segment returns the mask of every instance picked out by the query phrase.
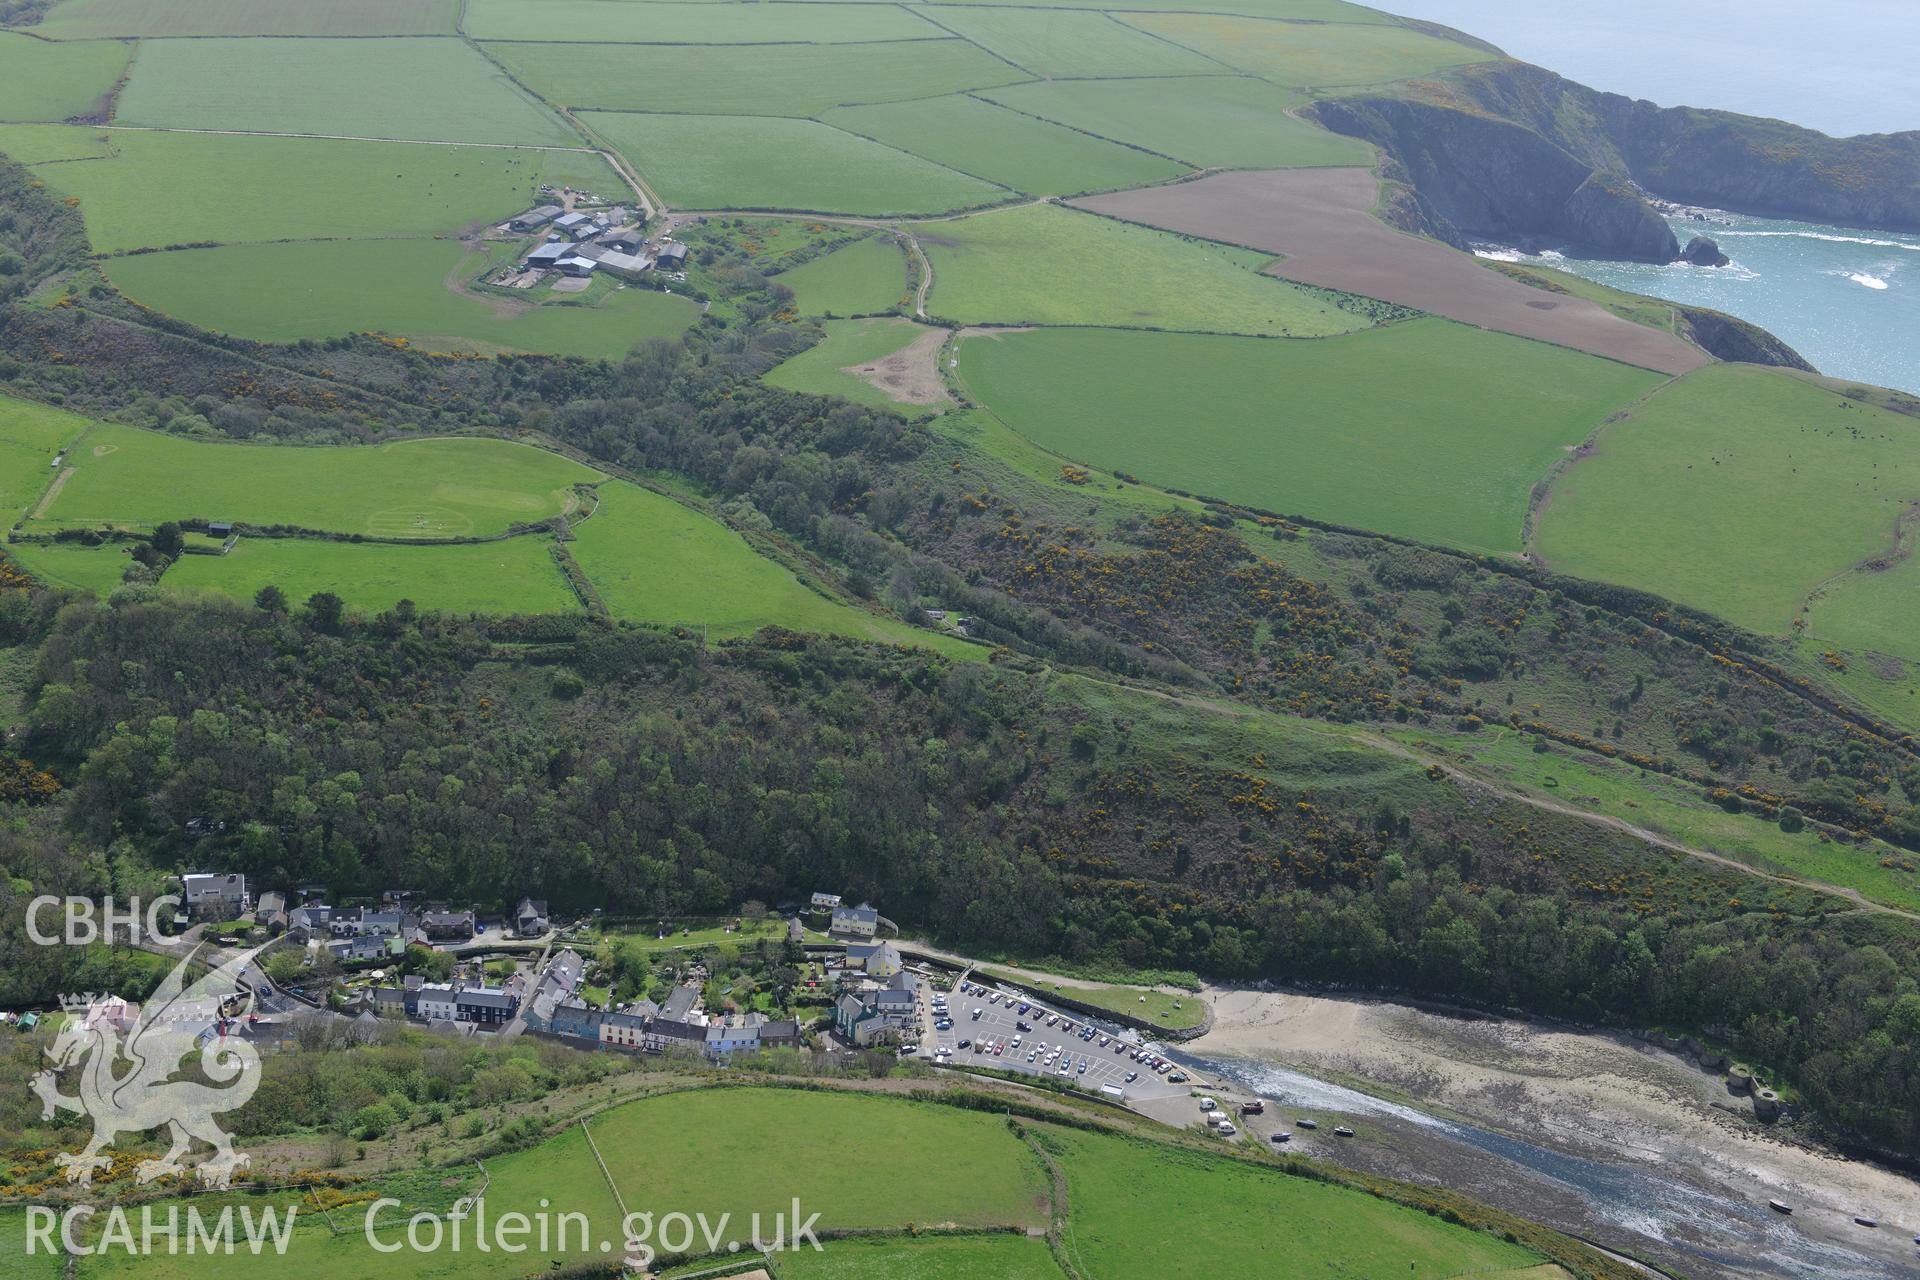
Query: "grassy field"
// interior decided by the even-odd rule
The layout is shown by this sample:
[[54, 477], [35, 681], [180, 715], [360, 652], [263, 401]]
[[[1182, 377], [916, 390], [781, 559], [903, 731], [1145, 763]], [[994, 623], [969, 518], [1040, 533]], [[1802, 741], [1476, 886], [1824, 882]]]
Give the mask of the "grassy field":
[[[998, 1116], [894, 1099], [783, 1090], [729, 1089], [677, 1094], [623, 1106], [592, 1122], [593, 1138], [617, 1182], [650, 1205], [698, 1206], [711, 1216], [730, 1210], [736, 1217], [787, 1209], [796, 1194], [824, 1228], [899, 1226], [907, 1222], [984, 1227], [1043, 1224], [1046, 1187], [1042, 1168]], [[770, 1158], [781, 1144], [801, 1143], [805, 1159]]]
[[1350, 333], [1370, 322], [1304, 290], [1259, 272], [1270, 257], [1052, 205], [1030, 205], [917, 228], [916, 232], [934, 268], [935, 283], [927, 302], [928, 315], [968, 323], [1094, 325], [1270, 335], [1317, 336]]
[[7, 545], [7, 554], [33, 575], [47, 582], [105, 596], [118, 587], [129, 564], [130, 543], [110, 543], [95, 549], [76, 544], [42, 544], [21, 542]]
[[180, 128], [577, 147], [579, 140], [558, 118], [511, 83], [475, 49], [456, 39], [208, 39], [143, 42], [116, 112], [117, 123]]
[[[58, 1252], [40, 1252], [32, 1254], [27, 1253], [26, 1209], [18, 1207], [0, 1208], [0, 1280], [58, 1280], [64, 1273], [64, 1256]], [[864, 1274], [858, 1271], [847, 1273], [853, 1277]]]
[[1061, 1280], [1062, 1274], [1044, 1239], [996, 1232], [992, 1234], [883, 1239], [851, 1239], [832, 1242], [821, 1252], [806, 1250], [782, 1255], [777, 1263], [781, 1280]]
[[[428, 235], [510, 215], [530, 205], [540, 182], [566, 183], [604, 190], [617, 189], [618, 179], [603, 159], [588, 152], [554, 152], [263, 137], [240, 137], [114, 130], [111, 159], [47, 165], [35, 171], [55, 190], [78, 196], [93, 247], [98, 252], [205, 242]], [[77, 147], [100, 131], [71, 129]], [[36, 132], [36, 145], [50, 145], [58, 139]]]
[[722, 3], [612, 3], [600, 0], [468, 0], [463, 29], [466, 35], [481, 41], [546, 41], [669, 44], [849, 43], [940, 38], [947, 34], [927, 20], [891, 4], [817, 3], [803, 9], [793, 5]]
[[475, 437], [422, 439], [374, 446], [321, 449], [194, 441], [119, 425], [97, 424], [69, 459], [72, 473], [43, 516], [51, 525], [146, 527], [165, 520], [193, 517], [267, 524], [283, 523], [336, 532], [427, 538], [492, 534], [517, 523], [541, 520], [572, 506], [571, 485], [599, 479], [598, 473], [547, 451], [507, 441]]
[[[1672, 384], [1600, 435], [1594, 453], [1564, 471], [1536, 523], [1535, 549], [1558, 571], [1635, 586], [1715, 613], [1757, 631], [1784, 634], [1814, 586], [1892, 548], [1895, 519], [1920, 499], [1920, 430], [1911, 419], [1860, 404], [1782, 371], [1731, 364], [1706, 367]], [[1920, 600], [1891, 604], [1893, 624], [1920, 629]]]
[[549, 552], [551, 538], [528, 535], [490, 543], [429, 547], [339, 543], [309, 540], [244, 538], [225, 556], [189, 555], [178, 558], [161, 581], [165, 588], [179, 592], [210, 591], [249, 601], [265, 585], [277, 585], [291, 601], [299, 602], [320, 591], [332, 592], [357, 609], [375, 613], [408, 598], [423, 610], [501, 615], [576, 612], [582, 607]]
[[861, 315], [891, 310], [911, 295], [907, 277], [907, 261], [898, 243], [890, 234], [872, 234], [778, 275], [777, 280], [794, 290], [794, 307], [802, 316]]
[[1581, 298], [1598, 303], [1617, 315], [1648, 327], [1668, 332], [1674, 331], [1676, 315], [1674, 306], [1665, 301], [1621, 290], [1563, 271], [1534, 264], [1480, 259], [1480, 265], [1541, 289], [1545, 292]]
[[1066, 1253], [1083, 1275], [1151, 1275], [1166, 1280], [1209, 1280], [1223, 1276], [1310, 1276], [1320, 1280], [1373, 1280], [1393, 1276], [1448, 1276], [1537, 1264], [1539, 1259], [1517, 1245], [1343, 1188], [1198, 1153], [1077, 1131], [1047, 1129], [1044, 1137], [1066, 1176], [1071, 1211], [1065, 1237]]
[[11, 32], [0, 32], [0, 120], [15, 122], [51, 122], [103, 112], [108, 97], [130, 57], [130, 47], [116, 42], [55, 44]]
[[981, 965], [974, 972], [983, 977], [1008, 981], [1031, 990], [1054, 993], [1100, 1009], [1147, 1021], [1164, 1030], [1182, 1030], [1200, 1025], [1204, 1018], [1205, 1006], [1198, 995], [1190, 993], [1176, 995], [1149, 987], [1115, 984], [1089, 984], [1043, 981], [1014, 967], [996, 967]]
[[[642, 338], [675, 336], [697, 321], [700, 309], [690, 299], [650, 289], [627, 288], [597, 296], [597, 306], [560, 300], [536, 306], [486, 300], [452, 291], [447, 282], [462, 280], [476, 265], [459, 241], [398, 239], [243, 245], [132, 256], [107, 262], [104, 270], [121, 291], [140, 303], [212, 330], [276, 343], [372, 330], [411, 338], [422, 349], [547, 352], [618, 360]], [[272, 289], [235, 288], [235, 281], [270, 281]], [[553, 297], [545, 288], [529, 292], [529, 300]]]
[[932, 15], [943, 25], [1032, 74], [1045, 79], [1219, 74], [1225, 70], [1216, 60], [1141, 33], [1102, 13], [1081, 10], [983, 7], [942, 7]]
[[1059, 123], [1085, 133], [1148, 149], [1196, 167], [1268, 168], [1364, 165], [1372, 163], [1372, 147], [1358, 140], [1337, 135], [1284, 113], [1307, 100], [1305, 96], [1253, 78], [1212, 76], [1154, 80], [1033, 82], [984, 91], [982, 96], [1013, 109]]
[[1586, 753], [1576, 754], [1556, 746], [1536, 754], [1530, 737], [1495, 728], [1479, 734], [1445, 734], [1427, 730], [1393, 733], [1394, 737], [1446, 757], [1475, 773], [1550, 799], [1616, 817], [1669, 838], [1764, 869], [1858, 890], [1868, 899], [1907, 910], [1920, 910], [1920, 876], [1881, 864], [1896, 851], [1878, 841], [1856, 846], [1825, 839], [1812, 829], [1790, 833], [1755, 815], [1730, 813], [1704, 800], [1699, 788]]
[[749, 634], [767, 625], [938, 648], [962, 656], [984, 656], [984, 650], [832, 601], [803, 585], [783, 566], [758, 554], [742, 537], [719, 522], [651, 491], [614, 480], [600, 487], [600, 504], [593, 517], [579, 524], [570, 551], [617, 618], [666, 625], [705, 626], [713, 639]]
[[1920, 557], [1913, 553], [1910, 538], [1906, 555], [1885, 569], [1859, 570], [1830, 581], [1815, 599], [1808, 613], [1808, 636], [1830, 642], [1844, 650], [1895, 657], [1920, 666]]
[[896, 409], [914, 415], [927, 412], [927, 407], [896, 400], [866, 378], [842, 372], [845, 368], [893, 355], [926, 333], [926, 328], [901, 318], [866, 318], [828, 321], [824, 326], [827, 336], [821, 343], [773, 368], [764, 377], [765, 382], [792, 390], [839, 397], [876, 407]]
[[1427, 318], [1326, 341], [1287, 341], [1108, 331], [1039, 331], [967, 339], [960, 349], [960, 371], [978, 399], [1039, 445], [1074, 459], [1204, 494], [1430, 541], [1492, 551], [1517, 551], [1530, 489], [1556, 460], [1613, 412], [1660, 383], [1658, 375], [1541, 344]]
[[30, 507], [54, 478], [53, 460], [88, 424], [88, 420], [62, 410], [0, 395], [0, 515], [8, 527]]
[[966, 173], [1036, 196], [1074, 194], [1149, 184], [1172, 178], [1187, 170], [1180, 163], [989, 103], [968, 95], [949, 95], [912, 101], [837, 109], [823, 114], [824, 121]]
[[1443, 67], [1488, 60], [1491, 54], [1406, 28], [1282, 23], [1208, 13], [1184, 14], [1128, 13], [1123, 20], [1130, 25], [1172, 41], [1234, 67], [1288, 86], [1307, 88], [1369, 85], [1429, 74]]
[[743, 921], [740, 928], [729, 932], [724, 924], [689, 929], [684, 933], [673, 927], [666, 938], [659, 938], [653, 928], [644, 923], [627, 926], [602, 924], [597, 931], [598, 937], [627, 939], [644, 951], [654, 952], [678, 949], [694, 949], [723, 945], [740, 945], [766, 939], [785, 939], [785, 923], [777, 918], [761, 921]]
[[452, 34], [457, 0], [262, 0], [61, 0], [33, 30], [57, 40], [109, 36], [399, 35]]
[[718, 115], [656, 115], [621, 113], [583, 113], [582, 119], [639, 169], [669, 203], [692, 209], [777, 209], [872, 215], [937, 213], [998, 202], [1013, 193], [914, 156], [814, 121]]
[[50, 124], [0, 124], [0, 153], [17, 162], [31, 166], [51, 162], [104, 158], [109, 155], [108, 134], [104, 129]]
[[864, 44], [786, 45], [624, 45], [497, 43], [487, 49], [547, 100], [578, 108], [727, 115], [809, 116], [835, 106], [924, 97], [1023, 79], [1021, 73], [976, 47], [959, 39], [921, 39]]

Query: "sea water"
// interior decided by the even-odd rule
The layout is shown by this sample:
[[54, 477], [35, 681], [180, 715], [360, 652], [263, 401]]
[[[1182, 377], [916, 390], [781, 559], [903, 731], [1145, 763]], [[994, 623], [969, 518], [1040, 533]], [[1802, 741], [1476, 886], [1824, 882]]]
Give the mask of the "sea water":
[[1716, 269], [1681, 263], [1662, 265], [1576, 258], [1550, 252], [1530, 256], [1497, 246], [1481, 247], [1483, 256], [1538, 262], [1629, 291], [1720, 310], [1758, 324], [1793, 347], [1822, 373], [1920, 393], [1920, 234], [1878, 232], [1752, 217], [1712, 210], [1684, 210], [1670, 220], [1681, 243], [1700, 233], [1713, 238], [1732, 262]]

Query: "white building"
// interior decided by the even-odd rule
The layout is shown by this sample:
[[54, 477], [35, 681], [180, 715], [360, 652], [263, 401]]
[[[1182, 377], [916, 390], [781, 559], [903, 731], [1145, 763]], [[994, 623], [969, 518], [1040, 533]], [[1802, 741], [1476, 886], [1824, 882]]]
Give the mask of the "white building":
[[443, 1021], [452, 1022], [458, 1020], [457, 991], [451, 984], [431, 983], [422, 985], [419, 991], [416, 1007], [418, 1017], [428, 1021]]

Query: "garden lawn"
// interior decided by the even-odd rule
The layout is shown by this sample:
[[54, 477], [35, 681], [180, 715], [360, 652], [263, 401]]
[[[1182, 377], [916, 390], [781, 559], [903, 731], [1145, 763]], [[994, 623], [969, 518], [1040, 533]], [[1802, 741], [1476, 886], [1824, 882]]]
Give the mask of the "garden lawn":
[[129, 46], [115, 42], [56, 44], [11, 32], [0, 32], [0, 120], [15, 122], [57, 122], [71, 117], [103, 114], [109, 95], [131, 56]]
[[905, 256], [896, 240], [889, 234], [872, 234], [779, 274], [774, 278], [794, 291], [794, 308], [800, 315], [864, 315], [892, 310], [910, 297]]
[[1035, 82], [987, 90], [981, 95], [995, 102], [1096, 136], [1141, 147], [1197, 167], [1277, 168], [1370, 165], [1373, 161], [1373, 148], [1358, 139], [1343, 137], [1286, 113], [1309, 99], [1305, 96], [1254, 78], [1214, 76], [1175, 79]]
[[1488, 52], [1403, 27], [1330, 24], [1293, 24], [1208, 13], [1184, 14], [1128, 13], [1124, 19], [1129, 25], [1172, 41], [1234, 67], [1295, 88], [1371, 85], [1430, 74], [1444, 67], [1490, 60]]
[[[531, 204], [541, 182], [607, 190], [619, 180], [603, 159], [589, 152], [539, 152], [509, 149], [114, 130], [111, 135], [112, 159], [43, 165], [35, 170], [56, 191], [77, 196], [96, 252], [207, 242], [429, 235], [507, 217]], [[83, 137], [98, 136], [95, 130], [73, 130]]]
[[33, 30], [57, 40], [110, 36], [311, 36], [452, 35], [457, 0], [170, 0], [60, 0]]
[[[1563, 471], [1535, 523], [1535, 549], [1558, 571], [1640, 588], [1768, 634], [1786, 633], [1813, 587], [1893, 547], [1895, 521], [1920, 500], [1920, 423], [1855, 401], [1788, 373], [1749, 365], [1715, 364], [1674, 382], [1599, 435], [1594, 452]], [[1920, 601], [1888, 604], [1890, 624], [1920, 629]], [[1864, 621], [1882, 606], [1865, 604], [1861, 622], [1877, 631], [1885, 626]], [[1842, 590], [1842, 628], [1850, 610]]]
[[898, 352], [927, 333], [927, 329], [900, 318], [885, 317], [828, 321], [824, 326], [827, 336], [822, 342], [768, 371], [763, 380], [772, 385], [796, 391], [839, 396], [857, 403], [918, 415], [930, 407], [896, 400], [866, 378], [843, 372], [844, 368], [878, 360]]
[[675, 336], [699, 319], [692, 299], [633, 286], [594, 296], [595, 302], [555, 301], [527, 305], [552, 296], [546, 288], [528, 291], [528, 303], [492, 302], [452, 291], [447, 285], [473, 272], [465, 247], [456, 240], [369, 240], [246, 245], [148, 254], [110, 260], [103, 267], [116, 286], [134, 300], [207, 329], [270, 342], [285, 342], [372, 330], [407, 337], [424, 350], [534, 351], [618, 360], [643, 338]]
[[215, 39], [144, 41], [116, 108], [117, 123], [176, 128], [574, 147], [580, 139], [556, 116], [516, 86], [474, 49], [458, 39]]
[[463, 29], [467, 36], [482, 41], [563, 41], [583, 44], [629, 42], [659, 45], [682, 44], [852, 43], [943, 38], [948, 34], [916, 14], [890, 4], [820, 3], [806, 5], [718, 3], [614, 3], [609, 0], [468, 0]]
[[1259, 272], [1270, 257], [1247, 250], [1218, 245], [1054, 205], [1028, 205], [915, 228], [934, 269], [934, 286], [926, 304], [929, 315], [968, 324], [1094, 325], [1272, 335], [1319, 336], [1352, 332], [1370, 322], [1318, 295]]
[[874, 215], [935, 214], [1011, 199], [1011, 192], [906, 153], [813, 121], [760, 117], [583, 113], [581, 118], [633, 164], [670, 204], [687, 209], [762, 209]]
[[369, 613], [389, 609], [400, 599], [411, 599], [421, 610], [502, 615], [580, 612], [581, 604], [550, 554], [551, 538], [525, 535], [494, 542], [445, 546], [416, 546], [244, 537], [225, 556], [185, 555], [177, 559], [162, 579], [163, 587], [178, 592], [213, 591], [246, 601], [271, 583], [297, 603], [322, 590], [337, 595], [350, 606]]
[[621, 481], [610, 481], [599, 488], [600, 503], [593, 515], [575, 526], [576, 539], [568, 544], [574, 558], [615, 617], [654, 624], [705, 627], [714, 639], [745, 635], [769, 625], [900, 644], [916, 644], [967, 657], [984, 657], [983, 649], [843, 604], [813, 591], [780, 564], [759, 554], [744, 538], [720, 522], [664, 496]]
[[[889, 1097], [794, 1090], [741, 1088], [686, 1092], [630, 1103], [589, 1122], [596, 1145], [631, 1205], [700, 1207], [710, 1218], [731, 1211], [743, 1234], [748, 1214], [790, 1211], [795, 1196], [824, 1229], [944, 1224], [985, 1227], [1040, 1225], [1046, 1221], [1047, 1188], [1041, 1164], [998, 1116]], [[805, 1135], [805, 1157], [797, 1160], [788, 1148], [798, 1135]]]
[[975, 46], [958, 39], [923, 39], [865, 44], [763, 45], [646, 45], [530, 43], [491, 43], [487, 49], [547, 100], [578, 108], [729, 115], [810, 116], [838, 105], [920, 98], [1020, 80], [1023, 74]]
[[881, 1239], [849, 1239], [830, 1242], [821, 1253], [809, 1249], [781, 1255], [779, 1262], [782, 1280], [1060, 1280], [1063, 1276], [1044, 1239], [1004, 1233]]
[[52, 460], [90, 424], [88, 420], [63, 410], [0, 395], [0, 513], [8, 527], [36, 502], [55, 477]]
[[600, 473], [544, 450], [508, 441], [478, 437], [440, 437], [367, 446], [297, 447], [196, 441], [114, 424], [97, 424], [68, 458], [74, 471], [43, 516], [49, 524], [143, 528], [168, 520], [200, 517], [265, 525], [286, 524], [341, 533], [426, 539], [499, 533], [516, 523], [544, 520], [574, 506], [573, 484], [598, 480]]
[[1530, 489], [1565, 452], [1588, 436], [1606, 418], [1660, 383], [1659, 375], [1555, 347], [1435, 319], [1422, 319], [1328, 340], [1296, 341], [1097, 330], [1024, 332], [967, 338], [960, 347], [960, 370], [976, 399], [1044, 448], [1091, 465], [1246, 504], [1438, 543], [1496, 552], [1517, 552]]
[[1042, 1133], [1067, 1179], [1070, 1211], [1063, 1239], [1066, 1254], [1083, 1274], [1152, 1276], [1165, 1280], [1211, 1280], [1225, 1276], [1298, 1277], [1316, 1280], [1372, 1280], [1393, 1276], [1451, 1276], [1538, 1264], [1538, 1256], [1495, 1237], [1353, 1190], [1210, 1155], [1118, 1137], [1047, 1127]]
[[963, 172], [1033, 195], [1066, 195], [1147, 185], [1169, 179], [1188, 171], [1179, 162], [1020, 113], [968, 95], [951, 95], [882, 105], [841, 108], [823, 114], [824, 121]]
[[1068, 9], [976, 7], [944, 7], [934, 12], [936, 21], [1033, 75], [1045, 79], [1219, 74], [1226, 68], [1212, 59], [1134, 29], [1102, 12]]

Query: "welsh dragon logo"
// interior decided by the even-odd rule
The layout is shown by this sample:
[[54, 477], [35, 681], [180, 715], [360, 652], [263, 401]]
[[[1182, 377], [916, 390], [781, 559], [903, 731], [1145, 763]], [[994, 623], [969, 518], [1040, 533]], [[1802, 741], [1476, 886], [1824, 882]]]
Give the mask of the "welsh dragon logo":
[[[248, 1156], [237, 1152], [215, 1117], [243, 1105], [259, 1086], [260, 1060], [256, 1048], [242, 1037], [222, 1032], [252, 1011], [253, 995], [249, 988], [237, 1013], [229, 1009], [242, 990], [239, 978], [257, 952], [243, 953], [185, 987], [185, 972], [198, 953], [198, 947], [174, 968], [127, 1026], [124, 1003], [95, 995], [62, 998], [69, 1017], [46, 1054], [53, 1065], [32, 1077], [31, 1088], [42, 1101], [44, 1120], [60, 1109], [79, 1113], [94, 1121], [93, 1137], [82, 1151], [58, 1156], [68, 1181], [90, 1187], [94, 1172], [112, 1164], [105, 1152], [120, 1134], [139, 1134], [167, 1126], [173, 1143], [165, 1156], [141, 1162], [134, 1171], [142, 1185], [162, 1176], [186, 1172], [181, 1160], [198, 1140], [215, 1150], [197, 1166], [200, 1179], [209, 1187], [228, 1188], [235, 1170], [248, 1164]], [[60, 1075], [77, 1070], [78, 1095], [59, 1093]], [[186, 1075], [197, 1058], [199, 1080]]]

